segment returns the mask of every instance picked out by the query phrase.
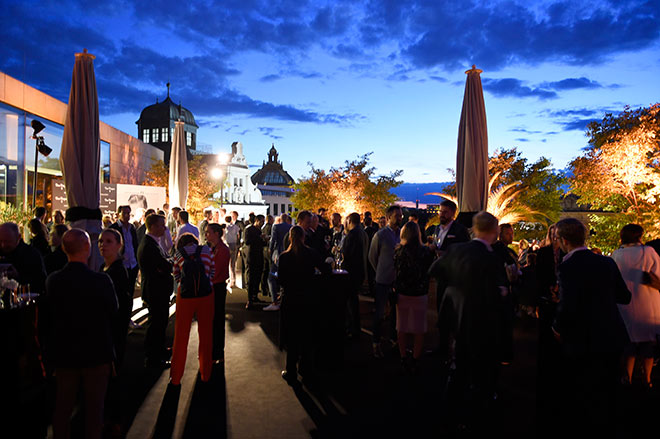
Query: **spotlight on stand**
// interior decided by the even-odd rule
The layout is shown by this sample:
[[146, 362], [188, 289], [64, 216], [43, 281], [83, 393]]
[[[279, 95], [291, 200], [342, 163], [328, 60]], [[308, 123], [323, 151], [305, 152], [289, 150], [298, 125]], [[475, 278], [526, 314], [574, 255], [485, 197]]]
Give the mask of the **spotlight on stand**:
[[[33, 129], [33, 134], [31, 138], [35, 140], [35, 159], [34, 164], [33, 187], [33, 208], [36, 207], [36, 196], [38, 160], [38, 154], [40, 153], [46, 157], [52, 152], [52, 149], [45, 144], [43, 136], [36, 136], [46, 128], [44, 124], [37, 120], [32, 120], [31, 125]], [[45, 198], [44, 203], [45, 205]]]

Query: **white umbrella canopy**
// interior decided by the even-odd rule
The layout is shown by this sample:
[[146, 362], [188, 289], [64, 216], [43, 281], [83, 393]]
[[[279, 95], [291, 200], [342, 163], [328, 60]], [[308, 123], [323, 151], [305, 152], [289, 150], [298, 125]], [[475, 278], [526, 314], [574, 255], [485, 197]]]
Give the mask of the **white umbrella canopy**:
[[94, 269], [100, 267], [101, 260], [96, 243], [102, 227], [99, 205], [100, 197], [100, 146], [98, 98], [93, 61], [96, 58], [85, 49], [83, 53], [76, 53], [69, 99], [64, 127], [60, 157], [60, 164], [64, 179], [69, 208], [66, 213], [66, 218], [72, 227], [86, 230], [92, 241], [92, 254], [90, 258], [90, 266]]
[[186, 208], [188, 193], [188, 166], [185, 134], [183, 121], [180, 120], [175, 122], [175, 128], [170, 157], [169, 170], [169, 202], [172, 207], [178, 206], [184, 209]]
[[475, 213], [486, 209], [487, 205], [489, 176], [488, 171], [488, 141], [486, 115], [480, 73], [483, 72], [473, 65], [471, 69], [465, 72], [467, 76], [458, 136], [457, 151], [456, 186], [459, 211], [463, 213]]

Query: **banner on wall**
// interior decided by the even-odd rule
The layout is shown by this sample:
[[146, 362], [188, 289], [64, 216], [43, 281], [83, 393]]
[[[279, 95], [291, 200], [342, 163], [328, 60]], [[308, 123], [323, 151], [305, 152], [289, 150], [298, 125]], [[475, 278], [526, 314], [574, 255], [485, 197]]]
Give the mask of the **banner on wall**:
[[[103, 215], [111, 215], [115, 213], [119, 205], [130, 205], [133, 212], [141, 212], [149, 207], [156, 209], [161, 209], [166, 199], [166, 189], [163, 187], [156, 187], [135, 185], [102, 183], [100, 190], [100, 208]], [[52, 209], [64, 211], [69, 207], [67, 202], [65, 186], [63, 180], [52, 180]]]

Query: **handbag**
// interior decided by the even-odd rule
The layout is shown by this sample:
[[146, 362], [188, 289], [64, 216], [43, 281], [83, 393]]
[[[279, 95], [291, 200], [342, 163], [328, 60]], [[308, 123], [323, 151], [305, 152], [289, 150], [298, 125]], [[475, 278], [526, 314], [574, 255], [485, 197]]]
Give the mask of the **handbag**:
[[[642, 271], [642, 277], [641, 284], [647, 285], [655, 289], [660, 291], [660, 278], [655, 273], [648, 271]], [[645, 245], [643, 251], [645, 254]]]

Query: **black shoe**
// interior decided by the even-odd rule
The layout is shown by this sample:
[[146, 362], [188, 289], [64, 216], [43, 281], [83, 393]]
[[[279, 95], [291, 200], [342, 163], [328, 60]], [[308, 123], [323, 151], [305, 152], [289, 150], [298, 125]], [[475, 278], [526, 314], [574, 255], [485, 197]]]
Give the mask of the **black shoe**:
[[170, 367], [171, 365], [171, 361], [167, 360], [157, 360], [147, 359], [145, 362], [145, 367], [149, 369], [166, 369]]
[[266, 301], [262, 300], [257, 297], [252, 299], [252, 302], [256, 304], [268, 304], [272, 303], [270, 301]]

